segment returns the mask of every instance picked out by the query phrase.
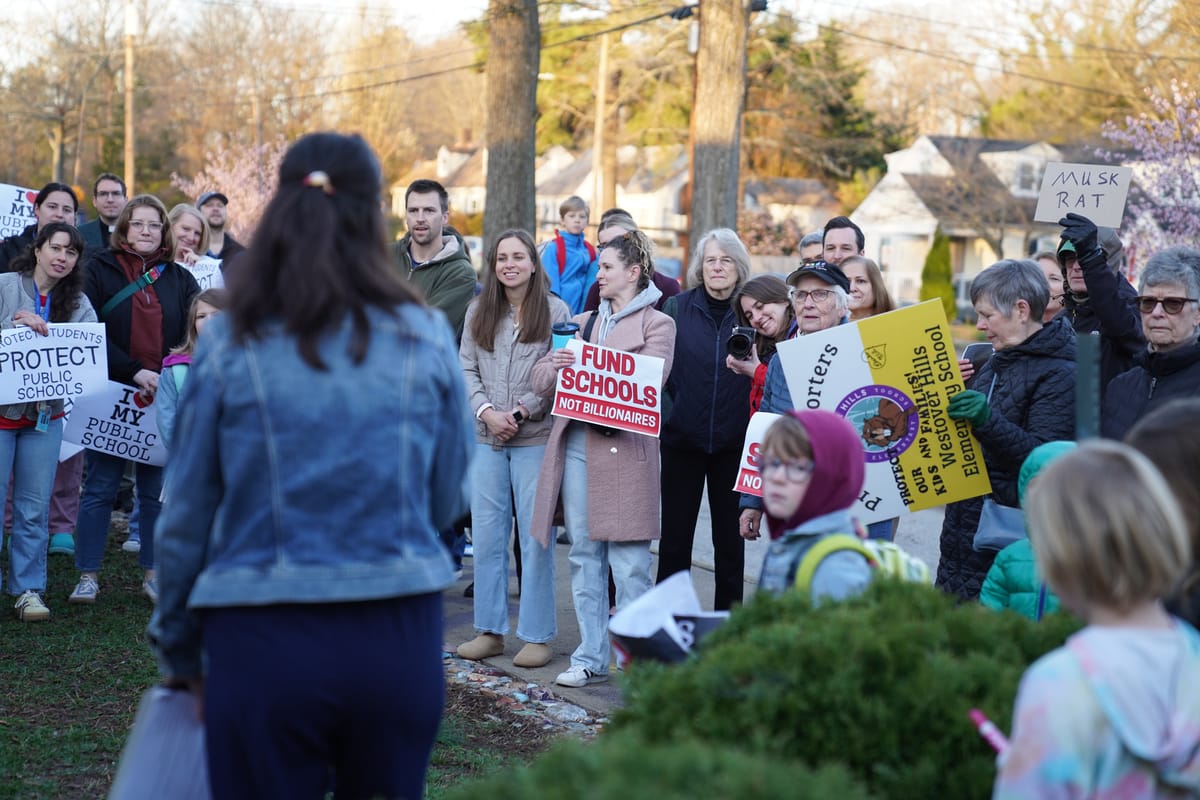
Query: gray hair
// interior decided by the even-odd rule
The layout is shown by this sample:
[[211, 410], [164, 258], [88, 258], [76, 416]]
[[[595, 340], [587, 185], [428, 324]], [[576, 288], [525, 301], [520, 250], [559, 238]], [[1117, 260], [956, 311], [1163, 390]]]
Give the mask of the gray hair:
[[694, 248], [687, 275], [689, 287], [694, 288], [703, 284], [703, 253], [709, 241], [715, 241], [725, 254], [734, 260], [738, 276], [735, 288], [736, 292], [750, 277], [750, 254], [734, 230], [726, 228], [718, 228], [709, 231], [701, 237]]
[[821, 230], [817, 230], [804, 235], [800, 241], [798, 247], [799, 250], [814, 245], [823, 245], [823, 240], [824, 232]]
[[1002, 259], [982, 271], [971, 283], [970, 298], [973, 305], [984, 299], [995, 307], [1004, 317], [1010, 317], [1018, 300], [1025, 300], [1029, 305], [1031, 319], [1040, 321], [1049, 302], [1049, 285], [1040, 267], [1032, 260]]
[[1195, 298], [1200, 297], [1200, 250], [1184, 246], [1175, 246], [1167, 248], [1156, 253], [1148, 259], [1140, 277], [1139, 293], [1144, 293], [1147, 288], [1164, 284], [1177, 284], [1184, 287], [1189, 297]]

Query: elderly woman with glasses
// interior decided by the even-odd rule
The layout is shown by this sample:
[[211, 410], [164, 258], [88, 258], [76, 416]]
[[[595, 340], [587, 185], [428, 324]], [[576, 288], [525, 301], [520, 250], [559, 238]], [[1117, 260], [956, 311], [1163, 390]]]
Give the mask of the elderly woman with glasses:
[[[848, 321], [850, 282], [839, 266], [820, 260], [803, 263], [786, 278], [795, 322], [794, 332], [789, 338], [828, 329]], [[777, 353], [770, 358], [759, 410], [763, 412], [782, 414], [794, 408], [779, 357]], [[745, 540], [759, 539], [763, 507], [761, 498], [743, 494], [739, 502], [739, 533]]]
[[[1031, 260], [1002, 260], [985, 269], [972, 281], [970, 296], [978, 317], [977, 329], [984, 333], [996, 352], [978, 371], [973, 385], [979, 390], [964, 390], [951, 397], [946, 412], [960, 430], [963, 422], [970, 425], [979, 443], [992, 486], [992, 499], [1002, 506], [1016, 507], [1019, 503], [1017, 491], [1019, 471], [1028, 454], [1045, 442], [1074, 438], [1075, 334], [1068, 321], [1060, 317], [1045, 325], [1042, 321], [1049, 294], [1047, 281], [1040, 267]], [[967, 601], [977, 598], [996, 551], [976, 551], [973, 544], [983, 505], [982, 496], [947, 505], [940, 541], [941, 554], [935, 585]]]
[[1200, 250], [1180, 246], [1163, 250], [1151, 257], [1142, 271], [1136, 305], [1140, 313], [1147, 346], [1137, 359], [1134, 367], [1113, 379], [1104, 392], [1102, 408], [1101, 431], [1104, 436], [1120, 439], [1147, 413], [1175, 398], [1196, 396], [1200, 389], [1200, 301]]

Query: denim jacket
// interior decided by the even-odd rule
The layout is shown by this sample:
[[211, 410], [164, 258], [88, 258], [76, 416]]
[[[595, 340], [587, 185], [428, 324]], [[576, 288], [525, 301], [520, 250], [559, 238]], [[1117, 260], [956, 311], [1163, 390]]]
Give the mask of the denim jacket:
[[166, 498], [156, 531], [160, 599], [148, 631], [162, 673], [178, 677], [201, 676], [199, 608], [364, 601], [440, 591], [454, 581], [450, 559], [436, 532], [453, 524], [467, 510], [467, 472], [473, 432], [455, 342], [443, 316], [413, 303], [398, 308], [396, 318], [372, 308], [370, 345], [365, 360], [356, 366], [349, 357], [350, 324], [323, 338], [318, 351], [328, 369], [316, 371], [300, 358], [294, 339], [283, 333], [281, 324], [269, 324], [259, 340], [234, 341], [226, 316], [216, 317], [204, 331], [180, 399], [172, 458], [167, 471]]

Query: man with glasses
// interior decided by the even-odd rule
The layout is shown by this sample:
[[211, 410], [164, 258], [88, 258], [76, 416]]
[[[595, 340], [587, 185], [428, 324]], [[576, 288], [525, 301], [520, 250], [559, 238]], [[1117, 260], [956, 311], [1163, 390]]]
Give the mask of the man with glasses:
[[1123, 260], [1123, 245], [1114, 230], [1106, 228], [1100, 230], [1090, 219], [1071, 212], [1058, 223], [1064, 227], [1057, 257], [1065, 278], [1064, 313], [1078, 335], [1099, 332], [1101, 348], [1101, 394], [1113, 378], [1129, 369], [1146, 344], [1142, 331], [1142, 322], [1135, 307], [1136, 291], [1119, 273]]
[[79, 229], [84, 238], [87, 254], [108, 248], [110, 243], [110, 235], [116, 224], [118, 216], [126, 203], [126, 186], [123, 180], [114, 174], [106, 172], [99, 175], [93, 183], [92, 201], [98, 215], [96, 219], [82, 225]]
[[1147, 261], [1140, 278], [1140, 294], [1134, 298], [1146, 343], [1131, 369], [1112, 379], [1104, 393], [1101, 421], [1101, 434], [1120, 440], [1140, 418], [1173, 399], [1195, 397], [1200, 390], [1200, 250], [1188, 247], [1172, 247], [1157, 253]]

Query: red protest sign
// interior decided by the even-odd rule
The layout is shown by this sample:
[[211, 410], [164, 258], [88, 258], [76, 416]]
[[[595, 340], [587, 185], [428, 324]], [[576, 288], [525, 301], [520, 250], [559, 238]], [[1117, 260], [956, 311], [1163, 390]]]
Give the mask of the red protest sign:
[[661, 427], [661, 391], [664, 363], [662, 358], [617, 350], [572, 339], [566, 346], [576, 354], [576, 363], [559, 371], [552, 413], [558, 416], [602, 425], [613, 428], [658, 437]]

